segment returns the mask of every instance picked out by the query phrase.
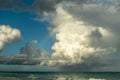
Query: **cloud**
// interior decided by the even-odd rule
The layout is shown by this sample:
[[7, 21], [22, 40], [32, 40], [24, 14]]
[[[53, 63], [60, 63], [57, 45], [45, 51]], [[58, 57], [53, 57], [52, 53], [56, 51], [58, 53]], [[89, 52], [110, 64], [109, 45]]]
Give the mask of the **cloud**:
[[9, 0], [0, 0], [0, 10], [7, 10], [20, 11], [24, 11], [29, 9], [30, 8], [26, 5], [24, 5], [26, 4], [21, 1]]
[[[35, 11], [43, 13], [46, 12], [51, 12], [55, 11], [55, 5], [62, 1], [63, 0], [46, 0], [42, 1], [38, 0], [35, 0], [35, 1], [32, 6], [32, 10]], [[46, 5], [47, 5], [47, 6], [46, 7]]]
[[22, 47], [20, 50], [20, 54], [26, 54], [28, 57], [28, 59], [32, 59], [32, 58], [35, 54], [36, 53], [35, 46], [37, 42], [36, 40], [29, 42], [24, 46], [26, 47]]
[[43, 49], [38, 49], [37, 50], [36, 45], [38, 42], [37, 40], [34, 40], [29, 42], [23, 47], [21, 47], [20, 52], [20, 54], [24, 54], [28, 56], [28, 60], [31, 60], [33, 58], [44, 58], [44, 59], [48, 57], [48, 53]]
[[[64, 66], [65, 65], [68, 69], [68, 67], [73, 66], [78, 67], [82, 66], [84, 67], [80, 69], [86, 69], [86, 67], [90, 69], [94, 68], [99, 66], [99, 67], [108, 65], [110, 63], [108, 59], [105, 58], [109, 57], [113, 53], [118, 53], [118, 49], [120, 37], [118, 37], [119, 29], [119, 7], [116, 0], [112, 1], [114, 0], [109, 1], [107, 0], [104, 1], [100, 0], [94, 0], [90, 1], [86, 0], [76, 2], [74, 1], [69, 1], [65, 0], [67, 1], [63, 1], [55, 5], [54, 11], [51, 10], [50, 14], [49, 15], [49, 11], [47, 16], [43, 16], [49, 18], [53, 21], [50, 21], [53, 26], [52, 30], [51, 31], [56, 33], [56, 41], [52, 48], [53, 52], [49, 61], [45, 61], [43, 64], [51, 66], [56, 65], [60, 65]], [[103, 60], [107, 63], [102, 63], [102, 62], [103, 59], [105, 59]], [[100, 60], [99, 61], [95, 59], [98, 59], [100, 58]], [[80, 3], [81, 3], [81, 5], [77, 4]], [[102, 59], [100, 57], [102, 56]], [[94, 58], [93, 60], [91, 59]]]
[[21, 33], [18, 29], [12, 28], [8, 25], [0, 25], [0, 49], [1, 51], [4, 47], [6, 45], [13, 42], [21, 39]]
[[[57, 24], [58, 32], [56, 35], [56, 37], [57, 43], [56, 41], [52, 48], [54, 51], [53, 55], [52, 53], [52, 58], [61, 59], [61, 60], [65, 58], [65, 60], [63, 62], [66, 64], [76, 64], [80, 63], [80, 64], [84, 62], [84, 59], [89, 58], [91, 55], [98, 56], [100, 55], [101, 56], [105, 54], [112, 53], [116, 52], [115, 51], [115, 48], [112, 46], [108, 46], [105, 42], [107, 41], [103, 38], [110, 37], [111, 37], [109, 30], [105, 29], [106, 28], [96, 26], [88, 25], [86, 22], [75, 19], [74, 16], [73, 16], [63, 9], [61, 5], [60, 4], [56, 10], [57, 14], [57, 17], [55, 17], [55, 21], [58, 25]], [[107, 36], [105, 32], [102, 32], [104, 29], [107, 33], [108, 31], [108, 35]]]
[[[55, 0], [46, 0], [42, 1], [36, 0], [35, 1], [32, 6], [29, 10], [34, 12], [38, 15], [37, 19], [41, 19], [41, 17], [50, 22], [53, 26], [51, 32], [57, 33], [56, 34], [56, 41], [54, 45], [52, 47], [53, 52], [49, 58], [46, 53], [46, 51], [37, 50], [32, 46], [35, 42], [29, 43], [25, 46], [26, 47], [21, 48], [21, 54], [28, 54], [32, 55], [34, 53], [40, 55], [40, 65], [57, 66], [55, 65], [64, 66], [65, 69], [71, 66], [77, 68], [76, 71], [82, 65], [81, 69], [83, 69], [83, 70], [87, 68], [89, 69], [101, 66], [99, 67], [108, 65], [109, 61], [109, 59], [105, 59], [115, 53], [118, 53], [118, 51], [120, 44], [119, 29], [120, 22], [119, 1], [117, 0], [76, 0], [78, 1], [70, 0], [59, 0], [61, 1]], [[104, 61], [101, 60], [103, 60], [107, 63], [101, 63]]]
[[55, 5], [61, 2], [62, 1], [64, 0], [43, 0], [45, 1], [39, 0], [34, 0], [32, 4], [30, 5], [25, 4], [25, 2], [20, 0], [15, 1], [17, 0], [0, 0], [0, 10], [5, 10], [20, 11], [27, 11], [25, 10], [36, 13], [41, 12], [39, 13], [44, 14], [44, 12], [51, 12], [55, 10]]
[[26, 44], [25, 46], [20, 48], [20, 50], [19, 54], [17, 54], [13, 56], [14, 55], [10, 56], [1, 56], [0, 63], [1, 64], [5, 64], [12, 65], [10, 64], [15, 65], [17, 65], [15, 64], [20, 65], [42, 65], [45, 61], [49, 61], [49, 56], [47, 52], [45, 50], [41, 49], [37, 49], [36, 46], [36, 45], [38, 41], [36, 40], [32, 40], [34, 41], [31, 41], [27, 43]]
[[0, 0], [0, 9], [4, 8], [5, 9], [12, 9], [13, 7], [13, 0]]
[[[23, 47], [21, 47], [20, 51], [20, 55], [24, 55], [24, 60], [26, 61], [23, 61], [27, 63], [19, 63], [22, 64], [30, 64], [41, 65], [44, 61], [48, 60], [49, 57], [48, 52], [47, 53], [46, 51], [42, 49], [38, 49], [37, 50], [36, 45], [38, 41], [36, 40], [34, 40], [29, 42]], [[22, 56], [21, 59], [22, 61]], [[18, 56], [19, 56], [19, 55], [18, 54]], [[14, 59], [14, 58], [13, 57], [13, 59]], [[13, 61], [14, 63], [14, 60]]]
[[[48, 59], [45, 55], [43, 59], [40, 65], [47, 65], [51, 66], [56, 65], [70, 65], [79, 64], [81, 65], [85, 63], [86, 66], [89, 63], [86, 63], [87, 59], [90, 59], [94, 57], [94, 58], [99, 56], [99, 57], [110, 54], [111, 53], [116, 53], [117, 48], [119, 44], [119, 39], [120, 39], [116, 34], [120, 32], [116, 31], [118, 32], [115, 32], [116, 28], [114, 30], [113, 26], [117, 27], [117, 26], [119, 23], [119, 18], [118, 4], [116, 4], [116, 0], [114, 1], [104, 1], [98, 0], [100, 1], [95, 0], [89, 1], [90, 0], [70, 1], [69, 0], [61, 1], [63, 0], [59, 1], [55, 0], [51, 1], [48, 0], [44, 1], [40, 1], [36, 0], [33, 4], [32, 7], [32, 11], [37, 13], [39, 16], [44, 16], [48, 21], [51, 20], [51, 24], [54, 26], [52, 31], [56, 32], [56, 41], [54, 45], [52, 46], [52, 50], [54, 51]], [[26, 47], [21, 48], [21, 53], [27, 54], [27, 53], [32, 55], [33, 53], [38, 54], [39, 52], [33, 47], [30, 46], [32, 45], [28, 45], [29, 43], [26, 46]], [[117, 19], [117, 20], [115, 19], [116, 17]], [[41, 56], [43, 56], [42, 53]], [[95, 64], [97, 63], [96, 61]], [[99, 61], [98, 64], [100, 63]], [[80, 2], [80, 6], [79, 4]]]
[[[88, 4], [87, 2], [87, 4], [83, 4], [82, 9], [80, 5], [75, 4], [69, 5], [71, 4], [66, 5], [62, 5], [65, 7], [63, 7], [66, 11], [77, 19], [79, 20], [79, 19], [84, 21], [92, 25], [106, 27], [115, 30], [113, 31], [117, 31], [119, 27], [119, 18], [120, 20], [119, 16], [119, 12], [120, 13], [118, 9], [119, 9], [118, 2], [115, 0], [104, 0], [106, 1], [98, 0], [100, 1], [96, 0], [94, 0], [96, 1]], [[112, 27], [114, 26], [115, 28]], [[98, 2], [100, 3], [97, 3]]]

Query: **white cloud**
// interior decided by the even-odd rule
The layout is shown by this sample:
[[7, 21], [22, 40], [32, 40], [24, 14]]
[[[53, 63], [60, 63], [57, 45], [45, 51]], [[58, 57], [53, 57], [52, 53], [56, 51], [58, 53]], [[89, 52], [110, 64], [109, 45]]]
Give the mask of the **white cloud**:
[[[52, 46], [52, 50], [55, 52], [51, 54], [51, 56], [48, 61], [43, 61], [41, 65], [47, 65], [51, 66], [56, 65], [64, 65], [79, 64], [83, 64], [86, 59], [91, 57], [92, 58], [91, 56], [98, 56], [102, 57], [101, 56], [116, 52], [116, 44], [119, 42], [114, 42], [116, 41], [111, 39], [115, 38], [118, 38], [115, 35], [115, 33], [111, 31], [112, 30], [101, 26], [96, 26], [82, 20], [81, 15], [77, 16], [79, 18], [77, 18], [72, 14], [65, 8], [64, 3], [63, 3], [56, 5], [56, 17], [52, 17], [53, 23], [54, 27], [55, 26], [53, 31], [57, 31], [56, 37], [56, 41], [54, 45]], [[108, 41], [110, 38], [111, 40], [112, 41]], [[76, 10], [79, 9], [81, 8], [77, 8]], [[75, 10], [75, 8], [73, 9]]]
[[84, 59], [92, 55], [97, 56], [115, 52], [115, 48], [112, 46], [107, 46], [105, 45], [107, 44], [103, 43], [107, 41], [103, 38], [110, 37], [111, 37], [110, 32], [104, 28], [95, 26], [93, 26], [85, 24], [85, 22], [78, 20], [77, 20], [71, 15], [67, 12], [60, 6], [56, 9], [58, 16], [59, 17], [55, 18], [56, 23], [58, 19], [58, 24], [57, 26], [59, 29], [57, 34], [56, 35], [57, 42], [53, 45], [52, 49], [55, 51], [52, 55], [52, 58], [62, 59], [66, 59], [63, 62], [71, 64], [81, 63], [85, 60]]
[[0, 50], [2, 50], [6, 44], [10, 43], [14, 41], [20, 40], [21, 38], [21, 33], [18, 29], [12, 28], [8, 25], [0, 25]]

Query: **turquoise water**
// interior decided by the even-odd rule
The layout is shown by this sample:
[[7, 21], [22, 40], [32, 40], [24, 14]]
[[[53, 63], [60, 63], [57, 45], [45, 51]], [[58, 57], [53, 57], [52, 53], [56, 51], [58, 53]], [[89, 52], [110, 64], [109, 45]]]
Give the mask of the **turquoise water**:
[[0, 75], [0, 80], [120, 80], [120, 73], [116, 72], [90, 72], [76, 73], [62, 73], [64, 72], [60, 73], [56, 72], [55, 73], [47, 72], [42, 72], [34, 73], [26, 72], [22, 73], [18, 72], [10, 73], [5, 72], [1, 72]]

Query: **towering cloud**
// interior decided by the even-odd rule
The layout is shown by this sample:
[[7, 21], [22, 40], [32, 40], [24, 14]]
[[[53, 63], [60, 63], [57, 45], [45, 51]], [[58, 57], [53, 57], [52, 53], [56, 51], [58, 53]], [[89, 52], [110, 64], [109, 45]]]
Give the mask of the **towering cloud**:
[[[91, 65], [99, 66], [102, 64], [107, 64], [105, 63], [101, 63], [103, 59], [105, 62], [106, 55], [117, 53], [120, 45], [120, 36], [119, 38], [120, 31], [119, 33], [120, 26], [119, 28], [120, 22], [120, 8], [119, 4], [120, 4], [119, 0], [42, 0], [35, 0], [35, 1], [31, 7], [29, 7], [29, 10], [35, 12], [39, 16], [38, 19], [40, 18], [41, 20], [41, 16], [48, 20], [51, 24], [53, 26], [50, 31], [56, 33], [56, 41], [54, 45], [52, 47], [53, 52], [50, 57], [46, 56], [45, 51], [38, 51], [37, 49], [37, 55], [39, 52], [42, 57], [42, 61], [41, 61], [40, 65], [47, 65], [51, 66], [56, 65], [66, 65], [83, 66], [80, 68], [84, 68], [85, 66], [94, 67]], [[21, 53], [31, 54], [36, 53], [35, 50], [34, 45], [33, 47], [34, 42], [27, 44], [26, 46], [21, 49]], [[98, 60], [95, 59], [97, 58]]]
[[86, 23], [86, 22], [79, 20], [77, 20], [77, 19], [62, 8], [63, 6], [61, 5], [60, 4], [56, 10], [57, 14], [57, 18], [56, 16], [55, 20], [57, 24], [58, 32], [56, 35], [57, 42], [53, 45], [52, 49], [55, 51], [52, 55], [52, 58], [61, 59], [61, 60], [65, 59], [62, 64], [64, 63], [67, 64], [76, 64], [84, 62], [85, 59], [89, 57], [94, 55], [95, 56], [101, 56], [109, 53], [113, 53], [115, 52], [115, 48], [112, 46], [109, 45], [113, 43], [108, 44], [105, 38], [108, 37], [110, 37], [112, 40], [112, 33], [108, 32], [110, 31], [106, 29], [106, 28], [94, 26], [91, 25]]
[[[104, 0], [106, 1], [98, 0], [91, 0], [93, 1], [88, 0], [84, 1], [85, 0], [77, 1], [70, 1], [64, 0], [66, 1], [61, 1], [60, 3], [56, 3], [54, 6], [53, 12], [52, 9], [50, 13], [44, 10], [41, 11], [46, 12], [44, 15], [50, 18], [51, 18], [52, 21], [51, 22], [53, 25], [52, 31], [56, 32], [56, 41], [52, 48], [53, 52], [54, 51], [50, 59], [52, 60], [48, 61], [48, 66], [49, 65], [64, 65], [81, 64], [81, 65], [85, 63], [86, 64], [90, 64], [94, 63], [96, 64], [97, 62], [91, 62], [94, 61], [90, 59], [100, 56], [99, 57], [107, 55], [111, 53], [116, 53], [119, 45], [120, 36], [119, 38], [116, 34], [120, 32], [115, 29], [118, 28], [119, 28], [119, 22], [118, 18], [113, 20], [112, 18], [119, 17], [119, 12], [118, 7], [119, 9], [118, 3], [117, 5], [116, 0], [115, 1], [111, 0], [112, 1]], [[91, 61], [86, 62], [87, 60], [91, 60]], [[98, 61], [98, 65], [100, 62]], [[115, 26], [116, 28], [112, 27]], [[46, 65], [47, 63], [47, 62], [45, 63]]]
[[5, 45], [10, 43], [21, 39], [21, 32], [17, 29], [11, 28], [10, 26], [6, 25], [0, 25], [0, 52], [4, 47]]

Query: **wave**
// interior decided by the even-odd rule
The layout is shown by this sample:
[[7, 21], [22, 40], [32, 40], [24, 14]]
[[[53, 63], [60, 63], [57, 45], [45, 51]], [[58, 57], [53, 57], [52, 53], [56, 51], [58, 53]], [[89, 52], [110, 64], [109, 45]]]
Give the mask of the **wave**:
[[108, 79], [104, 79], [96, 78], [89, 78], [89, 80], [106, 80]]
[[57, 78], [53, 78], [53, 80], [108, 80], [106, 79], [94, 78], [77, 78], [65, 77], [55, 77]]

